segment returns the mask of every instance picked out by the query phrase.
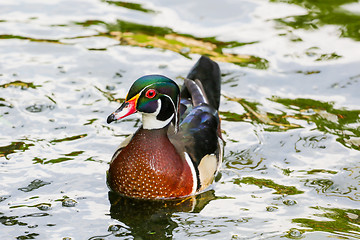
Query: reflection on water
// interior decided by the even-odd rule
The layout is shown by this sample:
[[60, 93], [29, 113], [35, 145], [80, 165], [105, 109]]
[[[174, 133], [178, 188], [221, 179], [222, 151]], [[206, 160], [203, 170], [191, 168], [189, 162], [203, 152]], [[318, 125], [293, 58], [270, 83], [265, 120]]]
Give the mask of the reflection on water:
[[[115, 236], [132, 236], [136, 238], [149, 239], [172, 239], [174, 229], [178, 227], [178, 224], [174, 221], [172, 219], [174, 213], [185, 212], [199, 212], [212, 200], [216, 198], [213, 191], [208, 191], [195, 197], [191, 197], [177, 200], [162, 200], [152, 201], [133, 199], [121, 196], [113, 192], [109, 192], [109, 199], [111, 204], [110, 213], [111, 217], [116, 219], [126, 225], [126, 227], [118, 227], [111, 226], [110, 229]], [[127, 229], [127, 231], [123, 232], [123, 228]]]
[[37, 179], [33, 181], [27, 186], [25, 187], [18, 188], [18, 190], [25, 192], [29, 192], [44, 186], [50, 184], [50, 182], [45, 182], [41, 180]]
[[293, 222], [300, 223], [302, 227], [310, 228], [313, 231], [326, 231], [332, 233], [336, 233], [341, 232], [343, 237], [348, 238], [358, 238], [358, 234], [356, 234], [360, 232], [360, 210], [356, 209], [340, 209], [334, 208], [312, 207], [319, 212], [317, 215], [320, 218], [326, 218], [325, 221], [310, 219], [303, 219], [299, 218], [293, 219]]
[[33, 144], [28, 144], [24, 142], [12, 142], [11, 144], [4, 146], [0, 146], [0, 157], [5, 157], [7, 159], [8, 159], [7, 156], [10, 154], [17, 152], [18, 150], [23, 151], [27, 150], [30, 147], [35, 145]]
[[[275, 19], [276, 22], [283, 24], [292, 28], [293, 29], [299, 29], [314, 30], [325, 25], [333, 25], [337, 26], [340, 32], [340, 37], [348, 37], [358, 41], [360, 40], [360, 32], [358, 31], [360, 28], [360, 16], [359, 12], [355, 12], [351, 11], [351, 4], [356, 4], [359, 2], [356, 0], [344, 0], [334, 1], [330, 0], [322, 1], [300, 0], [271, 0], [271, 2], [284, 2], [288, 4], [294, 4], [302, 7], [307, 10], [307, 14], [294, 16], [290, 16], [283, 18]], [[346, 4], [350, 4], [348, 8], [346, 8]]]
[[[360, 133], [359, 129], [360, 125], [360, 110], [335, 109], [332, 102], [323, 102], [311, 99], [300, 98], [294, 99], [288, 99], [277, 97], [273, 97], [268, 99], [269, 100], [283, 105], [287, 110], [280, 113], [263, 112], [259, 109], [260, 105], [259, 103], [253, 103], [240, 98], [227, 98], [228, 100], [237, 102], [242, 105], [246, 112], [245, 114], [240, 115], [230, 112], [221, 112], [222, 119], [229, 121], [251, 121], [252, 123], [263, 124], [265, 131], [286, 131], [293, 128], [298, 128], [305, 127], [307, 124], [312, 123], [316, 124], [316, 129], [325, 133], [329, 133], [338, 136], [337, 140], [345, 146], [359, 150], [360, 150], [360, 146], [359, 141]], [[313, 137], [308, 142], [318, 142], [326, 136], [319, 136], [320, 140]], [[290, 123], [293, 118], [298, 123]]]
[[[295, 239], [360, 238], [359, 220], [360, 182], [359, 155], [360, 147], [359, 67], [360, 14], [358, 1], [226, 1], [165, 1], [161, 0], [132, 2], [101, 0], [72, 1], [60, 0], [44, 3], [34, 1], [2, 2], [0, 11], [0, 238], [38, 239]], [[125, 97], [127, 89], [135, 79], [144, 74], [155, 73], [166, 75], [180, 82], [201, 53], [219, 62], [222, 70], [222, 100], [220, 108], [223, 136], [226, 142], [224, 163], [212, 189], [198, 196], [177, 201], [160, 201], [152, 202], [128, 199], [109, 193], [105, 179], [108, 163], [115, 148], [141, 124], [136, 116], [109, 126], [104, 119]]]
[[[235, 41], [225, 42], [220, 41], [213, 37], [201, 38], [186, 34], [178, 33], [169, 28], [146, 25], [119, 20], [115, 23], [108, 23], [95, 20], [83, 22], [76, 22], [76, 24], [86, 27], [90, 27], [92, 25], [102, 25], [106, 27], [108, 31], [99, 33], [99, 36], [104, 36], [116, 39], [122, 45], [127, 45], [148, 48], [156, 48], [173, 51], [179, 53], [184, 56], [190, 58], [190, 54], [195, 54], [206, 55], [217, 61], [230, 62], [242, 66], [252, 67], [260, 69], [265, 69], [269, 66], [267, 60], [258, 57], [247, 55], [242, 55], [223, 52], [224, 50], [239, 47], [248, 44], [253, 44], [253, 42], [249, 43], [240, 43]], [[106, 50], [104, 49], [88, 49], [91, 50]]]
[[1, 88], [14, 87], [21, 87], [21, 89], [33, 88], [35, 89], [37, 87], [41, 87], [36, 85], [35, 85], [31, 82], [25, 82], [18, 80], [16, 81], [15, 81], [7, 83], [0, 85]]
[[274, 97], [271, 100], [282, 104], [296, 113], [292, 116], [287, 116], [297, 119], [315, 123], [317, 129], [325, 133], [330, 133], [336, 135], [338, 141], [346, 146], [360, 150], [360, 145], [356, 141], [350, 140], [360, 137], [359, 125], [360, 121], [360, 110], [337, 109], [333, 107], [333, 103], [317, 101], [312, 99], [283, 99]]
[[120, 7], [129, 8], [127, 9], [135, 10], [147, 13], [154, 13], [156, 12], [150, 9], [144, 8], [141, 4], [129, 2], [121, 1], [116, 1], [102, 0], [103, 2]]
[[243, 177], [245, 178], [238, 179], [234, 179], [234, 184], [241, 184], [239, 183], [252, 184], [258, 186], [261, 188], [265, 187], [266, 188], [270, 188], [276, 190], [274, 193], [275, 194], [288, 195], [300, 194], [304, 193], [304, 192], [297, 189], [293, 186], [286, 186], [277, 184], [273, 181], [268, 179], [256, 179], [252, 177]]

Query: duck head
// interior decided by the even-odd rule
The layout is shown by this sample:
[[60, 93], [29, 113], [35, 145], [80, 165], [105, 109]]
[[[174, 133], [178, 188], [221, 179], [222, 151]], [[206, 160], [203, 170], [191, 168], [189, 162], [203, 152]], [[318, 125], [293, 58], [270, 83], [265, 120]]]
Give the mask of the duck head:
[[147, 75], [136, 80], [131, 87], [122, 105], [114, 112], [108, 116], [107, 121], [109, 123], [126, 117], [136, 112], [140, 112], [142, 115], [143, 129], [159, 129], [168, 126], [171, 121], [173, 121], [175, 127], [175, 131], [177, 131], [179, 122], [179, 114], [180, 92], [178, 85], [173, 80], [161, 75]]

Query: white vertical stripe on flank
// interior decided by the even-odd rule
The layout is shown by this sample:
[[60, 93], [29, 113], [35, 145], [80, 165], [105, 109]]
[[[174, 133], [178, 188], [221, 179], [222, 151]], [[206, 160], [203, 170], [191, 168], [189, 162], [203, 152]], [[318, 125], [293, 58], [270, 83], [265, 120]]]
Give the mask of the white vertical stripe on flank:
[[189, 155], [187, 154], [189, 153], [184, 152], [185, 158], [188, 165], [190, 167], [193, 179], [193, 184], [192, 193], [190, 194], [195, 194], [196, 192], [198, 183], [197, 182], [197, 177], [195, 169], [192, 161]]

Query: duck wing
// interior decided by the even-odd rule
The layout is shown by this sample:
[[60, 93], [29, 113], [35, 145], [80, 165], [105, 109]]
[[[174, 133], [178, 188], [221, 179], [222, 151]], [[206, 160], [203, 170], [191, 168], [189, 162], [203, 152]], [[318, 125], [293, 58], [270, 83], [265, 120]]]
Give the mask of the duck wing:
[[180, 153], [184, 153], [185, 157], [189, 156], [196, 169], [199, 178], [198, 189], [202, 189], [210, 184], [214, 176], [218, 169], [222, 159], [222, 151], [220, 141], [220, 121], [218, 113], [220, 98], [220, 88], [221, 80], [219, 67], [216, 62], [212, 61], [208, 57], [202, 56], [192, 69], [185, 80], [181, 92], [181, 104], [180, 108], [181, 120], [178, 133], [169, 135], [170, 140]]

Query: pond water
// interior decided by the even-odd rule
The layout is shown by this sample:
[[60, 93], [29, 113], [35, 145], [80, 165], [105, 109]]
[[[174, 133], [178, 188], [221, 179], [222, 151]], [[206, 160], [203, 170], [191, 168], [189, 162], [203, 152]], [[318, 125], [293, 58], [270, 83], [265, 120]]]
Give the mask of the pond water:
[[[360, 239], [360, 2], [352, 0], [327, 1], [261, 0], [190, 1], [140, 0], [132, 2], [101, 0], [14, 1], [4, 0], [0, 5], [0, 239], [294, 239]], [[110, 158], [121, 141], [139, 126], [139, 115], [110, 125], [106, 124], [106, 116], [119, 106], [133, 81], [143, 75], [153, 73], [164, 74], [182, 84], [182, 79], [202, 53], [219, 62], [222, 72], [222, 96], [220, 110], [225, 148], [222, 169], [211, 189], [195, 198], [180, 202], [141, 202], [117, 198], [108, 192], [105, 176]]]

